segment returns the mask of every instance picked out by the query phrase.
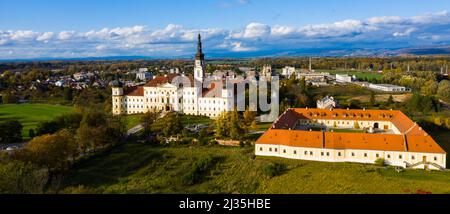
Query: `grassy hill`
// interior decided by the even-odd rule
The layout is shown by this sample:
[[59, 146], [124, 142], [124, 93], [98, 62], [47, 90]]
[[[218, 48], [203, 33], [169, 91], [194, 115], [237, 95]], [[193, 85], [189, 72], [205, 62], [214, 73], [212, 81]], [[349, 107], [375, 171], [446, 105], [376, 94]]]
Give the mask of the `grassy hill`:
[[28, 136], [28, 130], [36, 127], [40, 121], [45, 121], [50, 120], [65, 113], [69, 112], [74, 111], [74, 108], [69, 106], [56, 105], [42, 104], [0, 104], [0, 122], [8, 120], [18, 120], [23, 126], [23, 135], [26, 139]]
[[[187, 146], [167, 147], [137, 144], [128, 144], [117, 147], [112, 150], [84, 160], [75, 165], [64, 181], [64, 193], [398, 193], [402, 194], [423, 192], [442, 193], [450, 193], [450, 172], [411, 170], [398, 173], [393, 168], [380, 168], [373, 165], [369, 165], [346, 163], [327, 163], [254, 156], [252, 147], [236, 148], [213, 146]], [[277, 166], [278, 171], [273, 172], [273, 166]]]

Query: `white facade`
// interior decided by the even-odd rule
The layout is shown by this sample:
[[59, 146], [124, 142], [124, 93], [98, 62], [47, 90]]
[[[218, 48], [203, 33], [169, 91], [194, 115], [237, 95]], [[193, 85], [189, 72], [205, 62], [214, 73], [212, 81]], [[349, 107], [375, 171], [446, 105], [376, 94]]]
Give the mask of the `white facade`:
[[340, 75], [342, 74], [336, 74], [336, 82], [341, 83], [351, 83], [352, 81], [352, 77], [348, 75], [344, 74]]
[[289, 78], [291, 77], [291, 75], [295, 74], [296, 70], [295, 67], [288, 66], [284, 66], [286, 67], [282, 68], [282, 76]]
[[152, 73], [146, 72], [145, 71], [143, 72], [140, 71], [136, 73], [136, 79], [143, 81], [151, 80], [153, 77]]
[[369, 88], [382, 91], [391, 92], [404, 92], [408, 90], [405, 87], [399, 86], [388, 84], [369, 84]]
[[317, 101], [317, 108], [320, 109], [331, 109], [336, 107], [336, 102], [333, 97], [327, 96], [326, 96], [322, 99]]
[[[294, 147], [281, 145], [259, 144], [255, 144], [255, 154], [259, 156], [270, 156], [294, 159], [329, 162], [349, 162], [373, 164], [377, 159], [381, 158], [385, 160], [385, 164], [393, 166], [405, 167], [412, 166], [415, 168], [419, 168], [438, 169], [446, 167], [446, 154], [430, 153], [402, 152], [393, 151], [346, 149], [311, 148], [301, 147]], [[432, 164], [420, 164], [423, 162], [434, 163]]]
[[[175, 111], [190, 115], [201, 115], [214, 118], [219, 116], [222, 112], [231, 110], [233, 103], [233, 94], [227, 91], [222, 84], [222, 79], [207, 89], [202, 88], [205, 80], [205, 65], [204, 56], [201, 49], [201, 41], [199, 36], [199, 43], [198, 50], [195, 61], [194, 74], [193, 80], [182, 75], [181, 78], [186, 77], [182, 80], [189, 80], [189, 84], [182, 87], [175, 85], [171, 82], [175, 76], [170, 77], [167, 75], [163, 77], [157, 77], [144, 86], [136, 89], [129, 93], [124, 93], [123, 87], [117, 86], [112, 86], [112, 113], [116, 115], [123, 114], [138, 114], [150, 111]], [[160, 79], [163, 83], [159, 84]]]

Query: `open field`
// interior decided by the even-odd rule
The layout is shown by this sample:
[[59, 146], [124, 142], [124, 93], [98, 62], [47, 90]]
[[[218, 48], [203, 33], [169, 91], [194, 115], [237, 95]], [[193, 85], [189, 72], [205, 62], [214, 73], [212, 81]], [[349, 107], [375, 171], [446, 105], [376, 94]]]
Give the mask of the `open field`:
[[[382, 168], [371, 165], [344, 163], [328, 163], [253, 156], [253, 147], [188, 146], [170, 147], [136, 144], [128, 144], [115, 148], [111, 151], [87, 159], [75, 165], [63, 183], [65, 188], [64, 193], [394, 193], [405, 194], [422, 192], [443, 193], [450, 193], [450, 172], [414, 170], [408, 170], [398, 173], [393, 168]], [[186, 179], [192, 174], [192, 170], [200, 160], [207, 160], [211, 160], [198, 181], [194, 183], [186, 183]], [[283, 165], [285, 169], [279, 174], [273, 177], [266, 173], [267, 166], [274, 163]]]
[[[392, 94], [393, 100], [396, 102], [405, 102], [406, 100], [412, 96], [412, 94], [411, 93], [407, 93], [405, 94]], [[390, 94], [377, 94], [379, 95], [375, 95], [375, 101], [378, 102], [386, 102], [389, 98]], [[370, 100], [370, 96], [366, 95], [361, 95], [363, 96], [358, 96], [350, 98], [349, 100], [357, 100], [363, 103], [371, 101]]]
[[2, 104], [0, 107], [0, 121], [13, 120], [17, 120], [22, 123], [23, 129], [23, 134], [24, 138], [28, 138], [29, 133], [29, 129], [36, 128], [37, 124], [41, 121], [45, 121], [50, 120], [65, 113], [72, 112], [75, 108], [68, 106], [57, 105], [41, 104]]

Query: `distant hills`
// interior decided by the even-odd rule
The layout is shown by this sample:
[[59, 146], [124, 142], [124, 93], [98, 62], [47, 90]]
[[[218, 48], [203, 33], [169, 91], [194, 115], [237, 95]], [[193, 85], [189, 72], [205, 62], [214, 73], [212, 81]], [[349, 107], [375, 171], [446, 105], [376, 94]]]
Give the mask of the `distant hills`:
[[[330, 49], [324, 48], [309, 48], [294, 50], [269, 50], [261, 51], [239, 52], [225, 52], [210, 50], [212, 51], [206, 53], [209, 59], [232, 58], [240, 59], [245, 58], [277, 57], [313, 56], [320, 57], [371, 57], [402, 56], [419, 56], [442, 55], [450, 55], [450, 46], [431, 46], [429, 47], [425, 46], [423, 47], [389, 49], [379, 49], [337, 48]], [[179, 55], [171, 57], [143, 56], [111, 56], [89, 57], [67, 58], [50, 57], [21, 59], [0, 59], [0, 62], [23, 61], [25, 62], [30, 61], [103, 61], [142, 60], [174, 59], [190, 59], [194, 56], [192, 55]]]

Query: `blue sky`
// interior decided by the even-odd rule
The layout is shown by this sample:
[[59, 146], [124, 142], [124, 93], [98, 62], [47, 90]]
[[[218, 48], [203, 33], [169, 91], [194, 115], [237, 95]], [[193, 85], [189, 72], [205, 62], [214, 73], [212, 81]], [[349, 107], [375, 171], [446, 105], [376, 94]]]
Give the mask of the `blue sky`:
[[446, 0], [316, 0], [312, 1], [290, 0], [138, 0], [0, 0], [0, 59], [17, 58], [107, 56], [122, 55], [139, 55], [160, 57], [183, 56], [192, 52], [196, 33], [201, 32], [205, 38], [205, 49], [211, 52], [223, 55], [247, 52], [285, 52], [316, 48], [338, 49], [344, 47], [352, 47], [356, 49], [391, 47], [409, 47], [433, 45], [448, 45], [450, 40], [449, 32], [450, 20], [450, 1]]

